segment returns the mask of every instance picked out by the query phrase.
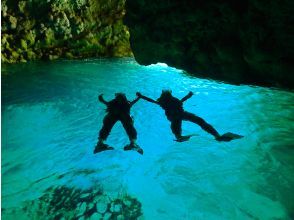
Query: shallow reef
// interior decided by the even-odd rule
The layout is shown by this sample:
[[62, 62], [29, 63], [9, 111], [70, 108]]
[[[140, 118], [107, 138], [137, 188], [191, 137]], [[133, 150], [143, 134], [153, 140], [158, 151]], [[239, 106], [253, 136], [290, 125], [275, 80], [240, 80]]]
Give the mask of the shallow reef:
[[60, 186], [58, 187], [50, 187], [39, 199], [24, 202], [22, 207], [6, 209], [2, 209], [3, 216], [6, 219], [76, 219], [114, 219], [121, 220], [125, 219], [134, 220], [139, 218], [142, 214], [141, 204], [138, 200], [127, 195], [120, 195], [115, 198], [112, 198], [105, 194], [102, 189], [95, 189], [83, 190], [65, 186]]
[[52, 0], [44, 1], [34, 0], [24, 1], [14, 0], [10, 1], [4, 0], [1, 4], [2, 20], [1, 61], [9, 63], [21, 62], [25, 62], [29, 60], [43, 59], [50, 60], [61, 58], [68, 58], [103, 57], [118, 57], [131, 56], [132, 54], [129, 43], [129, 35], [128, 28], [123, 24], [122, 19], [125, 14], [125, 0], [116, 0], [112, 1], [102, 0], [97, 1], [93, 0], [68, 0]]

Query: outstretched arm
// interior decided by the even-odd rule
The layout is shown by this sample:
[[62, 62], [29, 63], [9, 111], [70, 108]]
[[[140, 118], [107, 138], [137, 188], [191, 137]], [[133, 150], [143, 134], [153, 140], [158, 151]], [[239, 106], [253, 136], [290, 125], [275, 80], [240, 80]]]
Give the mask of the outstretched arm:
[[98, 96], [98, 100], [102, 103], [106, 105], [108, 105], [109, 102], [105, 101], [103, 97], [103, 94], [101, 94]]
[[186, 96], [181, 99], [181, 102], [185, 102], [185, 101], [193, 96], [193, 92], [190, 91]]
[[141, 93], [137, 92], [136, 94], [138, 97], [143, 99], [152, 103], [159, 104], [158, 102], [148, 97], [142, 95]]
[[131, 107], [132, 106], [137, 102], [139, 101], [140, 97], [138, 97], [131, 102], [130, 103]]

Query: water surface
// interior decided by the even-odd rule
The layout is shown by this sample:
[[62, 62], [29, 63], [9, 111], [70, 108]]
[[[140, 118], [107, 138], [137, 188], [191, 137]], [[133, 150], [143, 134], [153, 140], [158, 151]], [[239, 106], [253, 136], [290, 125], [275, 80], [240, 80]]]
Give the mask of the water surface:
[[[100, 197], [89, 196], [96, 193], [112, 198], [133, 198], [141, 219], [290, 219], [294, 217], [294, 159], [293, 155], [294, 111], [294, 93], [261, 87], [237, 86], [186, 76], [182, 71], [160, 64], [140, 67], [133, 59], [94, 59], [96, 60], [43, 62], [2, 66], [2, 207], [3, 219], [33, 219], [74, 218], [96, 216], [115, 219], [127, 219], [128, 214], [119, 208], [107, 214], [99, 213], [97, 208], [101, 201]], [[103, 93], [106, 100], [112, 99], [115, 92], [125, 92], [130, 100], [134, 99], [137, 91], [156, 99], [163, 89], [172, 89], [175, 96], [181, 98], [192, 90], [195, 95], [184, 104], [185, 109], [196, 114], [209, 122], [221, 133], [229, 131], [244, 135], [244, 138], [227, 143], [216, 142], [211, 136], [192, 123], [183, 122], [183, 134], [197, 134], [189, 142], [181, 143], [175, 142], [162, 108], [141, 100], [132, 109], [138, 136], [138, 143], [144, 150], [143, 157], [135, 152], [124, 152], [123, 147], [129, 142], [122, 125], [117, 123], [113, 129], [107, 143], [115, 147], [115, 151], [109, 151], [94, 155], [93, 151], [105, 112], [105, 107], [97, 101], [98, 94]], [[58, 201], [69, 198], [70, 205], [65, 210], [57, 205]], [[71, 217], [67, 217], [67, 213], [72, 212]], [[136, 207], [129, 205], [130, 210]]]

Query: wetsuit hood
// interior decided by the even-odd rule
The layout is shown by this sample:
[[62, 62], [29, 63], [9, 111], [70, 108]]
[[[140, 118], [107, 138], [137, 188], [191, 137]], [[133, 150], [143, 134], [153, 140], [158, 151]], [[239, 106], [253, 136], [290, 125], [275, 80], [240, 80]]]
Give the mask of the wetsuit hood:
[[119, 103], [123, 104], [124, 103], [129, 103], [127, 99], [125, 94], [123, 93], [115, 93], [115, 99], [114, 100]]

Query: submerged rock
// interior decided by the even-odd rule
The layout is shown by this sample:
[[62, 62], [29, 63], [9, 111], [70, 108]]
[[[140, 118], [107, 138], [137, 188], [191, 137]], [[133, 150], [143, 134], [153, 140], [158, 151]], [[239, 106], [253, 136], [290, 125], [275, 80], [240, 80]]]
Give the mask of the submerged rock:
[[104, 214], [103, 219], [104, 220], [110, 220], [112, 215], [110, 212], [108, 212]]
[[78, 215], [83, 215], [85, 213], [87, 206], [88, 205], [84, 202], [83, 202], [78, 209]]
[[[1, 5], [2, 17], [2, 36], [12, 36], [6, 39], [6, 43], [2, 41], [2, 62], [14, 63], [25, 60], [44, 59], [71, 58], [80, 58], [97, 56], [118, 57], [132, 55], [129, 43], [129, 35], [127, 27], [122, 23], [122, 19], [125, 13], [125, 0], [104, 1], [100, 0], [95, 1], [91, 0], [81, 0], [75, 1], [71, 0], [23, 1], [17, 0], [12, 3], [6, 0], [3, 0]], [[21, 48], [21, 52], [17, 57], [15, 53]]]
[[[24, 202], [22, 208], [2, 209], [2, 215], [3, 219], [14, 219], [13, 216], [16, 212], [23, 216], [23, 219], [90, 219], [138, 219], [138, 217], [142, 215], [141, 204], [137, 199], [127, 196], [127, 195], [117, 198], [110, 199], [101, 189], [96, 189], [84, 191], [79, 189], [71, 188], [64, 186], [54, 188], [49, 188], [45, 193], [45, 194], [38, 199], [31, 201]], [[123, 201], [128, 201], [128, 205], [127, 207]], [[98, 197], [98, 201], [96, 205], [94, 203]]]
[[104, 195], [103, 197], [101, 197], [100, 201], [99, 199], [96, 205], [96, 208], [99, 213], [103, 214], [107, 211], [108, 207], [109, 201]]
[[90, 220], [99, 220], [103, 217], [102, 216], [101, 214], [96, 212], [96, 213], [93, 214], [90, 218]]
[[122, 209], [122, 205], [120, 204], [116, 204], [112, 206], [110, 210], [113, 212], [118, 212], [116, 213], [121, 212]]

